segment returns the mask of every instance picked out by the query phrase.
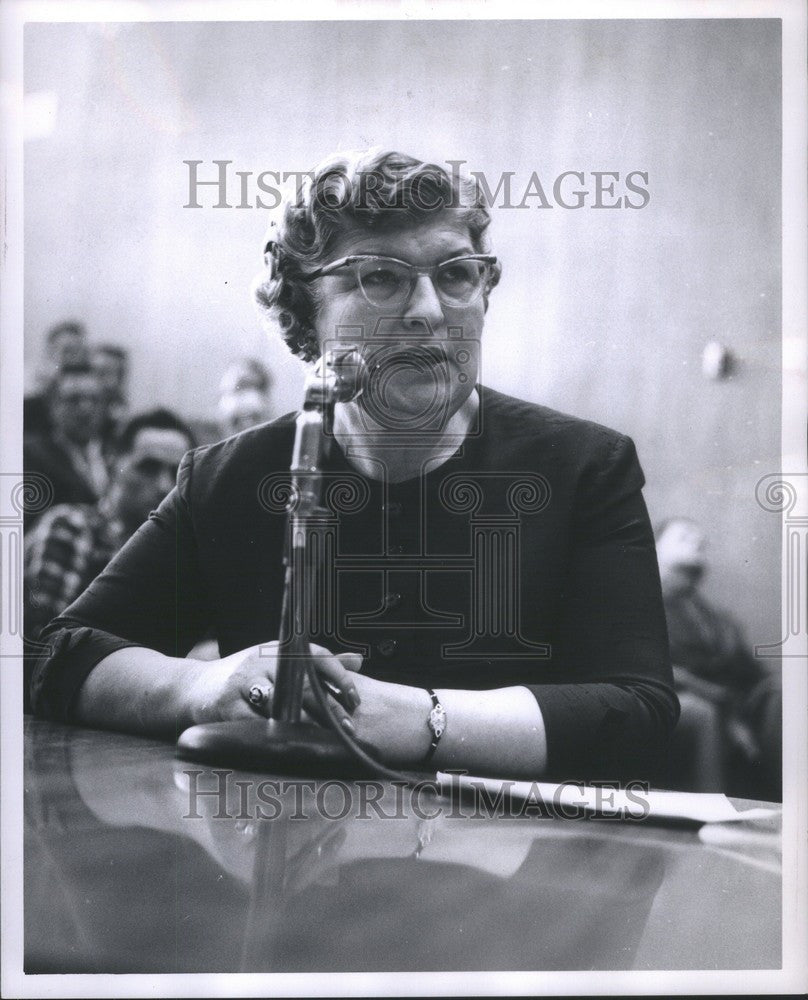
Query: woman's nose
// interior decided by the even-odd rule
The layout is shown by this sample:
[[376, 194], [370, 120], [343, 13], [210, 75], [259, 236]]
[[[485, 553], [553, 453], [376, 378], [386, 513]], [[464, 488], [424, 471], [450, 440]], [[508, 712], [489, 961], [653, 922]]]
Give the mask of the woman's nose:
[[405, 307], [403, 318], [408, 325], [423, 324], [425, 322], [433, 328], [442, 324], [444, 317], [443, 310], [434, 285], [430, 277], [424, 274], [420, 274], [417, 279], [415, 287]]

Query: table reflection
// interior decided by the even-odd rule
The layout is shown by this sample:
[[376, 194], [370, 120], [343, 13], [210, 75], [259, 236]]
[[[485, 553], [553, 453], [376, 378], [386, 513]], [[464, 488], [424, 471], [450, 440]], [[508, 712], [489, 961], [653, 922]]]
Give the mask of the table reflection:
[[[144, 972], [502, 970], [758, 967], [778, 964], [779, 879], [775, 835], [763, 835], [751, 849], [702, 844], [695, 831], [655, 829], [648, 824], [473, 816], [471, 810], [386, 784], [293, 782], [182, 762], [166, 744], [30, 721], [26, 733], [26, 972]], [[726, 927], [699, 946], [670, 934], [686, 913], [695, 931], [707, 919], [722, 915]], [[755, 909], [741, 905], [751, 892]]]

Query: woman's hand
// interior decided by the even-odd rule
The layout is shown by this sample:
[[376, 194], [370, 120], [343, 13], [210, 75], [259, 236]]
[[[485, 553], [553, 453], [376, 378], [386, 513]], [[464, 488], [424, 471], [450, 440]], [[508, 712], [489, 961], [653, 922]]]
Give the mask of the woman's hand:
[[422, 760], [430, 746], [431, 736], [426, 721], [433, 704], [426, 689], [388, 682], [359, 674], [355, 678], [355, 684], [361, 701], [351, 717], [357, 738], [373, 754], [389, 765], [400, 766], [413, 766]]
[[[425, 722], [432, 702], [425, 690], [378, 680], [360, 674], [361, 657], [354, 653], [333, 654], [323, 647], [311, 645], [312, 659], [327, 692], [332, 711], [342, 725], [373, 753], [392, 764], [416, 763], [426, 753], [431, 739]], [[200, 662], [190, 687], [189, 694], [193, 724], [259, 717], [271, 718], [278, 662], [278, 642], [271, 642], [254, 646], [212, 662]], [[306, 678], [303, 694], [303, 720], [327, 726], [328, 723]]]
[[[191, 684], [189, 696], [194, 724], [260, 716], [268, 719], [271, 715], [278, 660], [278, 642], [270, 642], [250, 647], [218, 660], [203, 663]], [[345, 727], [351, 729], [350, 717], [358, 707], [361, 699], [354, 679], [361, 664], [361, 657], [354, 653], [333, 654], [323, 647], [311, 645], [312, 660], [331, 697], [331, 709]], [[303, 694], [304, 720], [324, 723], [317, 701], [306, 679]]]
[[[426, 721], [433, 704], [426, 689], [374, 679], [359, 673], [360, 659], [356, 653], [334, 655], [322, 647], [312, 646], [312, 659], [329, 693], [331, 707], [346, 729], [351, 727], [359, 741], [388, 764], [418, 767], [427, 763], [430, 769], [466, 768], [471, 774], [490, 773], [501, 776], [535, 778], [547, 768], [547, 745], [543, 715], [532, 692], [522, 686], [476, 691], [441, 688], [438, 693], [447, 715], [447, 726], [433, 757], [426, 761], [432, 737]], [[177, 733], [197, 723], [270, 716], [278, 659], [278, 643], [266, 643], [211, 662], [170, 657], [144, 647], [125, 647], [114, 651], [98, 663], [82, 685], [76, 701], [75, 720], [83, 725], [176, 739]], [[327, 724], [307, 683], [303, 693], [304, 718]]]

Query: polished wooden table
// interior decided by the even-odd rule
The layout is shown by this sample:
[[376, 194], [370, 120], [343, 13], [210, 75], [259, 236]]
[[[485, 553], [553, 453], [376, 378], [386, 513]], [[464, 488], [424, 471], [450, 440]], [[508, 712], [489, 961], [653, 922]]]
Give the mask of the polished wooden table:
[[451, 809], [428, 792], [416, 798], [389, 783], [288, 782], [179, 760], [171, 744], [29, 720], [25, 724], [25, 967], [26, 973], [115, 973], [469, 970], [766, 969], [780, 967], [780, 823], [740, 823], [720, 841], [707, 843], [697, 828], [667, 828], [654, 823], [474, 816], [456, 802]]

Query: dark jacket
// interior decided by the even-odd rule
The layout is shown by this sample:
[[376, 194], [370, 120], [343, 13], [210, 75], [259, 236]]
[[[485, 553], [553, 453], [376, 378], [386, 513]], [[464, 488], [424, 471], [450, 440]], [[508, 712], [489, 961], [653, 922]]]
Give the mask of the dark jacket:
[[[653, 537], [641, 492], [644, 481], [632, 441], [612, 430], [482, 388], [479, 425], [454, 457], [422, 479], [386, 486], [359, 475], [335, 446], [327, 466], [326, 496], [331, 512], [318, 529], [318, 596], [311, 604], [310, 629], [316, 641], [334, 650], [359, 649], [365, 656], [364, 673], [383, 679], [422, 686], [482, 689], [526, 684], [535, 694], [546, 723], [550, 771], [555, 778], [644, 778], [655, 775], [677, 717]], [[212, 624], [222, 655], [278, 637], [293, 416], [189, 453], [180, 467], [177, 487], [82, 596], [43, 632], [54, 650], [38, 664], [32, 688], [36, 712], [68, 720], [77, 690], [95, 663], [115, 649], [135, 643], [182, 657]]]
[[49, 501], [47, 506], [33, 505], [25, 506], [24, 525], [27, 531], [48, 506], [55, 506], [61, 504], [95, 504], [100, 500], [95, 488], [82, 471], [76, 468], [69, 455], [58, 441], [54, 439], [51, 430], [47, 428], [34, 433], [25, 434], [23, 444], [23, 462], [24, 478], [29, 482], [32, 495], [39, 497], [44, 491]]

